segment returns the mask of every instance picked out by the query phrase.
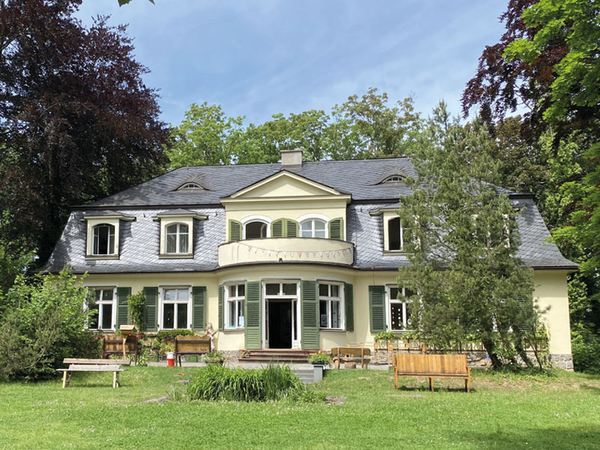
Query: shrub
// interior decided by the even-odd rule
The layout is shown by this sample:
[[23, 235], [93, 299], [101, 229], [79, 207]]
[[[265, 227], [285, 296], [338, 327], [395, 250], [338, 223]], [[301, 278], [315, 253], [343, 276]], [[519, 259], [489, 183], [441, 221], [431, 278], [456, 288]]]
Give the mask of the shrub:
[[217, 351], [214, 352], [211, 352], [206, 354], [204, 357], [204, 361], [208, 363], [223, 363], [225, 359], [224, 353]]
[[254, 401], [259, 402], [277, 400], [285, 398], [310, 400], [315, 397], [306, 395], [306, 388], [295, 374], [286, 366], [281, 366], [270, 365], [266, 368], [257, 370], [231, 369], [220, 366], [211, 365], [200, 370], [195, 378], [187, 384], [186, 397], [191, 400], [218, 400], [243, 401], [247, 402]]
[[94, 312], [82, 308], [88, 298], [88, 289], [68, 270], [63, 270], [58, 276], [48, 275], [35, 277], [31, 284], [25, 283], [24, 278], [19, 277], [9, 292], [10, 305], [14, 305], [5, 315], [0, 323], [0, 379], [7, 380], [23, 379], [28, 380], [37, 380], [57, 376], [56, 368], [62, 366], [62, 360], [67, 357], [98, 357], [101, 345], [93, 333], [86, 329], [86, 323]]
[[600, 336], [587, 329], [582, 329], [573, 332], [572, 347], [572, 351], [574, 367], [576, 371], [589, 373], [600, 374]]
[[174, 342], [177, 336], [185, 336], [194, 335], [194, 332], [186, 329], [176, 329], [170, 330], [161, 331], [156, 334], [156, 338], [154, 346], [156, 348], [160, 348], [160, 346], [168, 341]]
[[328, 365], [331, 361], [331, 356], [325, 353], [315, 353], [317, 354], [313, 354], [308, 357], [308, 362], [312, 364], [319, 363]]

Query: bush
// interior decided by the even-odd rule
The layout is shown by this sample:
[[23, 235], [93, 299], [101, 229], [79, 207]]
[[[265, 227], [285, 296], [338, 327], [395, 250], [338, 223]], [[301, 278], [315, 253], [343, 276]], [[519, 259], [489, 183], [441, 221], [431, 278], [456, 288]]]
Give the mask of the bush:
[[87, 357], [91, 358], [99, 356], [100, 344], [93, 333], [86, 329], [86, 322], [95, 312], [82, 308], [88, 298], [88, 289], [68, 270], [63, 270], [58, 276], [48, 275], [35, 277], [32, 284], [26, 284], [23, 277], [19, 277], [7, 295], [10, 305], [14, 305], [4, 316], [0, 324], [0, 380], [38, 380], [57, 376], [56, 368], [62, 366], [62, 359], [69, 357]]
[[142, 332], [143, 330], [144, 313], [145, 303], [145, 298], [144, 293], [140, 291], [136, 294], [130, 295], [127, 297], [129, 313], [130, 313], [131, 322], [136, 328], [138, 332]]
[[331, 362], [331, 356], [326, 353], [315, 353], [317, 354], [313, 354], [308, 357], [308, 362], [312, 364], [319, 363], [329, 365]]
[[189, 400], [228, 400], [232, 401], [259, 402], [277, 400], [285, 398], [298, 399], [312, 399], [316, 396], [310, 396], [306, 394], [307, 389], [296, 375], [286, 366], [282, 367], [271, 365], [264, 369], [257, 370], [231, 369], [220, 366], [211, 365], [200, 370], [198, 374], [187, 386], [186, 395]]
[[161, 331], [156, 334], [156, 339], [153, 347], [158, 349], [162, 345], [169, 341], [174, 343], [176, 336], [185, 336], [194, 335], [194, 332], [186, 329], [176, 329], [174, 330], [169, 330]]
[[572, 347], [572, 351], [574, 367], [576, 371], [596, 374], [600, 374], [600, 336], [587, 329], [582, 329], [573, 332]]

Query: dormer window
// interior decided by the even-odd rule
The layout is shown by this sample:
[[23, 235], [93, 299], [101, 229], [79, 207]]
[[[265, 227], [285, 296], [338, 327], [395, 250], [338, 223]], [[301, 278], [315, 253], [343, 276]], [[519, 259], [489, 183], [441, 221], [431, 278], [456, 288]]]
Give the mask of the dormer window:
[[399, 251], [403, 249], [403, 234], [400, 219], [401, 218], [397, 217], [387, 221], [388, 242], [388, 246], [387, 250], [392, 251]]
[[96, 256], [115, 255], [115, 226], [110, 224], [103, 223], [93, 227], [93, 244], [92, 255]]
[[203, 188], [198, 183], [192, 182], [186, 182], [177, 189], [179, 191], [193, 191], [202, 190]]
[[166, 236], [167, 240], [166, 253], [169, 254], [189, 253], [189, 229], [188, 225], [180, 223], [173, 224], [166, 227]]
[[401, 175], [397, 174], [389, 176], [382, 181], [382, 184], [395, 183], [399, 183], [403, 182], [405, 177]]

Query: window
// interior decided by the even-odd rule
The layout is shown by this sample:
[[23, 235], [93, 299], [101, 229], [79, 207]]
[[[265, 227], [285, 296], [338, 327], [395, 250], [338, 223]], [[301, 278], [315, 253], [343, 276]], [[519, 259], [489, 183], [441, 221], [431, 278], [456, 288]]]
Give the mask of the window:
[[342, 284], [324, 283], [319, 283], [319, 290], [320, 314], [320, 328], [341, 329], [343, 328], [342, 319], [343, 315], [342, 288]]
[[202, 187], [197, 183], [192, 182], [189, 182], [185, 183], [177, 189], [179, 191], [202, 190]]
[[388, 232], [388, 250], [394, 251], [395, 250], [397, 251], [403, 249], [403, 236], [402, 229], [399, 216], [396, 218], [392, 219], [387, 222]]
[[399, 175], [395, 174], [397, 175], [392, 175], [383, 180], [382, 183], [399, 183], [404, 181], [404, 177], [401, 175]]
[[227, 328], [244, 328], [244, 312], [245, 290], [245, 284], [236, 284], [234, 285], [228, 285], [225, 287], [226, 293], [226, 315], [225, 319]]
[[114, 288], [95, 288], [90, 290], [93, 296], [94, 303], [89, 306], [90, 310], [94, 310], [98, 313], [89, 320], [89, 329], [100, 330], [110, 330], [114, 329], [113, 324], [113, 312], [115, 312], [114, 303]]
[[253, 221], [245, 224], [245, 239], [253, 239], [266, 238], [267, 234], [268, 224], [264, 222], [260, 221]]
[[190, 294], [188, 288], [163, 288], [162, 311], [162, 329], [189, 328], [188, 319], [188, 314]]
[[166, 253], [169, 254], [188, 253], [189, 249], [189, 227], [185, 224], [178, 223], [178, 224], [169, 225], [166, 229]]
[[326, 238], [326, 228], [327, 230], [326, 222], [318, 219], [311, 219], [303, 221], [300, 225], [301, 233], [301, 237], [314, 238]]
[[[395, 331], [401, 331], [409, 329], [410, 325], [410, 313], [407, 307], [408, 302], [405, 297], [409, 297], [413, 295], [413, 292], [407, 287], [398, 288], [398, 286], [387, 286], [387, 294], [389, 302], [389, 310], [388, 329]], [[404, 297], [399, 298], [401, 293]]]
[[115, 255], [115, 226], [108, 224], [100, 224], [93, 227], [93, 246], [92, 255]]

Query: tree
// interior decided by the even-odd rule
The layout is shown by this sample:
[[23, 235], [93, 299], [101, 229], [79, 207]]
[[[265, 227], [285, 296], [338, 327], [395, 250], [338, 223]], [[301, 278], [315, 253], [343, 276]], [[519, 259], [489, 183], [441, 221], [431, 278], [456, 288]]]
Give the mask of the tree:
[[208, 105], [205, 101], [202, 105], [192, 104], [186, 113], [183, 122], [172, 130], [173, 147], [166, 152], [170, 160], [170, 166], [174, 168], [186, 166], [231, 164], [234, 153], [233, 147], [242, 132], [243, 117], [230, 118], [226, 117], [220, 105]]
[[359, 147], [356, 151], [358, 157], [370, 158], [397, 157], [406, 155], [415, 138], [415, 134], [418, 130], [420, 123], [419, 114], [414, 112], [413, 99], [409, 97], [401, 101], [391, 108], [387, 107], [388, 99], [387, 93], [378, 94], [377, 88], [371, 88], [360, 98], [356, 95], [351, 95], [343, 105], [334, 107], [334, 114], [339, 116], [351, 124], [359, 137]]
[[407, 181], [414, 193], [400, 199], [400, 214], [410, 266], [401, 270], [400, 283], [409, 283], [417, 294], [412, 301], [412, 326], [421, 332], [425, 341], [442, 348], [451, 348], [471, 337], [481, 341], [496, 368], [502, 364], [501, 355], [515, 362], [517, 355], [529, 364], [525, 350], [538, 328], [539, 319], [533, 299], [533, 277], [531, 269], [523, 267], [516, 255], [519, 242], [515, 211], [507, 196], [498, 192], [494, 184], [498, 181], [498, 164], [489, 155], [491, 144], [488, 133], [478, 120], [466, 128], [450, 117], [443, 102], [434, 112], [411, 157], [417, 176]]
[[85, 28], [73, 15], [81, 1], [77, 0], [4, 0], [0, 12], [0, 145], [4, 154], [0, 166], [0, 205], [10, 218], [0, 231], [9, 241], [25, 236], [30, 249], [36, 248], [41, 262], [46, 259], [60, 233], [69, 205], [85, 203], [125, 189], [160, 173], [166, 161], [163, 148], [168, 141], [168, 129], [158, 118], [157, 93], [143, 84], [141, 77], [147, 70], [132, 58], [133, 47], [122, 26], [115, 28], [107, 26], [104, 18], [99, 18], [91, 28]]

